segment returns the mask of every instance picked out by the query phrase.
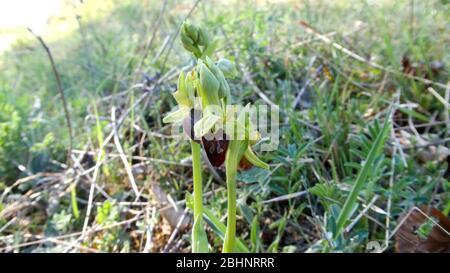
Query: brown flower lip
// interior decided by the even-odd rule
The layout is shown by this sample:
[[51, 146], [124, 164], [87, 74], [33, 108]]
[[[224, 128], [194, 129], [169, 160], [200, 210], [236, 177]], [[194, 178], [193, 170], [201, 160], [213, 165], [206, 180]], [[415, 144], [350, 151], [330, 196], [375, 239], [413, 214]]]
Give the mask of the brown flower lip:
[[[226, 137], [226, 135], [223, 130], [219, 130], [214, 134], [207, 134], [206, 137], [202, 137], [202, 145], [204, 149], [211, 164], [215, 167], [220, 167], [224, 163], [226, 156], [227, 148], [228, 150], [229, 141]], [[253, 164], [244, 157], [242, 157], [238, 165], [238, 170], [247, 170], [253, 167]]]
[[211, 164], [215, 167], [220, 167], [225, 160], [226, 154], [228, 147], [229, 141], [226, 136], [222, 129], [220, 129], [214, 134], [210, 133], [202, 137], [202, 145]]
[[[211, 133], [204, 136], [199, 140], [195, 138], [194, 129], [194, 125], [198, 120], [201, 115], [201, 111], [199, 110], [191, 109], [190, 117], [186, 117], [183, 122], [183, 129], [185, 133], [191, 140], [201, 144], [204, 150], [211, 165], [217, 168], [223, 164], [225, 160], [229, 142], [226, 135], [222, 129], [218, 130], [215, 134]], [[253, 165], [243, 156], [239, 163], [238, 168], [241, 170], [246, 170], [250, 169]]]

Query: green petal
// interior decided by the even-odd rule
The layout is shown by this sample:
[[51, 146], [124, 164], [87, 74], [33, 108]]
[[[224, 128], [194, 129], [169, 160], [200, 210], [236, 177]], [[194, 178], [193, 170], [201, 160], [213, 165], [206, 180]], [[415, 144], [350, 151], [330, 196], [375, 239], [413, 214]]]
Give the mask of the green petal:
[[179, 90], [173, 93], [172, 94], [177, 102], [180, 106], [192, 107], [192, 103], [186, 93], [187, 92], [181, 92], [183, 91]]
[[163, 122], [166, 123], [174, 123], [181, 122], [183, 121], [185, 117], [186, 117], [191, 114], [190, 113], [191, 108], [183, 106], [180, 106], [180, 108], [174, 111], [169, 113], [168, 115], [163, 118]]
[[178, 79], [178, 85], [177, 83], [178, 90], [179, 90], [184, 93], [186, 92], [185, 83], [185, 75], [183, 71], [181, 71]]
[[247, 160], [255, 166], [265, 169], [269, 169], [269, 165], [261, 160], [257, 156], [253, 151], [250, 146], [249, 146], [246, 151], [245, 150], [244, 156]]
[[195, 95], [193, 79], [191, 74], [188, 74], [185, 78], [185, 86], [184, 84], [186, 91], [187, 95], [191, 102], [195, 101], [194, 100]]
[[210, 132], [213, 127], [220, 119], [220, 117], [212, 114], [205, 116], [195, 123], [194, 128], [195, 137], [201, 137]]

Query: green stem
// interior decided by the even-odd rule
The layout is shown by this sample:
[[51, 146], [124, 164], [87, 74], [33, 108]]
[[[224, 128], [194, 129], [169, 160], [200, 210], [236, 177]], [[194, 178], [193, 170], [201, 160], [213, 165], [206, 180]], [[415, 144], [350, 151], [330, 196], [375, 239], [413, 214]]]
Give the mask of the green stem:
[[201, 165], [200, 144], [196, 143], [195, 141], [191, 141], [192, 158], [193, 176], [193, 180], [194, 188], [193, 186], [194, 196], [194, 220], [198, 217], [202, 218], [202, 182]]
[[224, 241], [223, 253], [233, 253], [235, 248], [236, 224], [236, 181], [237, 165], [235, 160], [227, 160], [226, 168], [227, 190], [228, 199], [227, 208], [227, 224], [225, 236]]
[[236, 140], [231, 140], [229, 144], [227, 152], [225, 161], [227, 186], [228, 203], [227, 212], [227, 224], [225, 236], [224, 240], [223, 253], [233, 253], [235, 249], [236, 225], [236, 180], [237, 168], [240, 160], [244, 154], [248, 146], [248, 141]]

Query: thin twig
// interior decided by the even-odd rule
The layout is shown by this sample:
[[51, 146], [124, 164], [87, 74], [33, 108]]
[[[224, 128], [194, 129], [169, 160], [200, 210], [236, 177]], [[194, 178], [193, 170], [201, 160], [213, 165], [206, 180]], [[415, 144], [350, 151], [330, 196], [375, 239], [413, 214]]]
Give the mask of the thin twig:
[[356, 224], [367, 212], [373, 205], [378, 199], [379, 197], [379, 195], [375, 195], [369, 203], [358, 215], [345, 229], [345, 232], [348, 233]]
[[[290, 117], [289, 113], [283, 109], [281, 108], [267, 97], [267, 95], [263, 93], [253, 80], [251, 76], [247, 70], [244, 70], [244, 79], [251, 85], [252, 85], [255, 91], [259, 97], [273, 108], [287, 116]], [[297, 121], [302, 124], [308, 127], [309, 128], [320, 132], [320, 128], [309, 123], [305, 121], [301, 120], [297, 118]]]
[[133, 190], [134, 191], [136, 196], [136, 200], [138, 200], [140, 195], [140, 193], [135, 181], [130, 165], [121, 145], [117, 130], [116, 122], [115, 107], [112, 107], [111, 113], [111, 117], [113, 124], [114, 142], [116, 146], [117, 150], [126, 170], [130, 182]]
[[57, 88], [60, 94], [63, 105], [63, 106], [66, 122], [67, 127], [69, 135], [69, 147], [67, 155], [67, 163], [70, 167], [71, 163], [71, 152], [73, 145], [72, 132], [72, 128], [70, 116], [68, 108], [67, 103], [62, 86], [62, 85], [59, 73], [56, 67], [53, 57], [49, 48], [42, 38], [42, 37], [36, 34], [29, 28], [27, 28], [30, 33], [37, 39], [45, 50], [47, 54], [50, 61], [55, 78], [56, 78]]
[[103, 160], [101, 160], [102, 153], [103, 149], [100, 149], [97, 156], [97, 162], [94, 168], [94, 172], [93, 174], [92, 181], [89, 193], [88, 202], [88, 204], [85, 218], [81, 235], [79, 239], [85, 238], [84, 237], [86, 233], [92, 208], [93, 199], [94, 197], [95, 187], [99, 172], [101, 164], [102, 164]]
[[[444, 105], [446, 111], [447, 113], [450, 107], [450, 103], [438, 93], [431, 87], [427, 88], [427, 90], [437, 99]], [[450, 87], [449, 85], [446, 89], [446, 91]]]
[[185, 208], [184, 212], [180, 218], [174, 230], [169, 238], [169, 239], [167, 242], [163, 252], [166, 253], [167, 253], [169, 248], [171, 245], [173, 241], [177, 235], [184, 220], [187, 214], [188, 210], [188, 208]]
[[164, 15], [168, 0], [165, 0], [159, 13], [158, 17], [153, 24], [154, 26], [153, 32], [151, 37], [146, 44], [144, 50], [143, 48], [143, 53], [142, 58], [138, 67], [137, 71], [140, 71], [148, 55], [150, 48], [151, 48], [157, 33], [160, 27], [163, 16]]
[[305, 195], [309, 192], [306, 190], [304, 191], [302, 191], [288, 194], [277, 197], [261, 202], [262, 204], [266, 204], [274, 202], [278, 202], [287, 200], [300, 197]]

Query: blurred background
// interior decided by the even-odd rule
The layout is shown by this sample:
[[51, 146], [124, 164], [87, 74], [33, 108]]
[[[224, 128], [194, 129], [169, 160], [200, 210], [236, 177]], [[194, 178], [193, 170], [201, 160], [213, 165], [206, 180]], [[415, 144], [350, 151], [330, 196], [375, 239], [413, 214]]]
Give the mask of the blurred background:
[[[178, 73], [194, 65], [193, 59], [182, 47], [178, 37], [179, 27], [185, 19], [206, 27], [218, 41], [217, 57], [227, 57], [237, 64], [240, 75], [231, 82], [233, 96], [243, 102], [274, 104], [280, 106], [280, 146], [278, 151], [259, 153], [271, 166], [270, 171], [255, 168], [239, 173], [239, 204], [238, 233], [250, 252], [321, 252], [325, 251], [368, 252], [368, 242], [377, 242], [380, 251], [413, 251], [417, 249], [398, 249], [395, 231], [401, 217], [412, 208], [424, 205], [436, 208], [446, 217], [450, 211], [449, 92], [448, 84], [450, 9], [449, 1], [379, 0], [302, 1], [276, 0], [203, 1], [153, 0], [86, 0], [2, 0], [0, 8], [0, 252], [190, 252], [190, 212], [185, 203], [186, 192], [192, 191], [189, 143], [170, 136], [170, 128], [162, 123], [162, 117], [176, 105], [170, 93], [175, 91]], [[392, 128], [384, 148], [373, 164], [344, 238], [334, 243], [327, 235], [333, 227], [334, 209], [342, 206], [373, 143], [381, 122], [387, 118], [393, 108]], [[221, 251], [221, 230], [217, 222], [225, 223], [226, 199], [223, 168], [215, 170], [204, 163], [205, 202], [217, 221], [209, 221], [208, 236], [213, 251]], [[61, 85], [57, 83], [48, 54], [37, 38], [42, 38], [53, 57]], [[135, 182], [142, 194], [137, 199], [131, 186]], [[68, 116], [63, 106], [63, 98], [67, 103]]]

